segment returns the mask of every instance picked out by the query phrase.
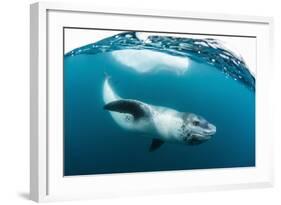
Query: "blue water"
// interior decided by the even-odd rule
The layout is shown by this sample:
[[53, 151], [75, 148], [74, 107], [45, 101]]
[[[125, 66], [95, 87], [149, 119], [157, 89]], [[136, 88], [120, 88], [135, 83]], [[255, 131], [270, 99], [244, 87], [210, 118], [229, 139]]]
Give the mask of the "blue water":
[[[216, 39], [201, 39], [166, 37], [153, 35], [145, 39], [139, 38], [136, 32], [126, 32], [76, 49], [64, 55], [64, 176], [77, 175], [176, 170], [239, 167], [246, 167], [255, 166], [255, 79], [250, 73], [244, 60], [225, 48]], [[104, 72], [111, 76], [110, 82], [113, 88], [121, 97], [140, 100], [153, 105], [168, 107], [183, 112], [191, 112], [202, 116], [217, 127], [217, 132], [211, 139], [204, 143], [192, 146], [187, 145], [166, 143], [154, 152], [149, 152], [149, 148], [152, 138], [136, 133], [125, 130], [118, 126], [107, 111], [103, 109], [102, 87], [104, 79]]]

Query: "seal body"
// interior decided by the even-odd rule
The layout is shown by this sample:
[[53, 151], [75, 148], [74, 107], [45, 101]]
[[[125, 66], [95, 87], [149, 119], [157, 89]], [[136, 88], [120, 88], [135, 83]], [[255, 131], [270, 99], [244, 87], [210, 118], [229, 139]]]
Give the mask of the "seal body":
[[104, 109], [110, 111], [110, 114], [115, 122], [124, 129], [138, 132], [146, 134], [149, 136], [153, 137], [153, 139], [150, 147], [150, 151], [153, 151], [159, 148], [164, 142], [186, 144], [192, 145], [199, 144], [211, 138], [216, 132], [216, 127], [202, 117], [192, 113], [180, 112], [170, 108], [152, 105], [143, 102], [138, 100], [130, 99], [123, 99], [116, 94], [109, 83], [109, 77], [106, 77], [103, 86], [103, 99], [105, 104]]

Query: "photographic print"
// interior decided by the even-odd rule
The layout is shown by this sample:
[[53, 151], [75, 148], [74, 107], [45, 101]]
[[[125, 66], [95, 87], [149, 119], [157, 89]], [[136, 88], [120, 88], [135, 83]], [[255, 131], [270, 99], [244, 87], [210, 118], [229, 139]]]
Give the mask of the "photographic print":
[[128, 31], [104, 29], [64, 27], [63, 34], [64, 44], [63, 59], [64, 57], [63, 82], [64, 176], [142, 172], [187, 170], [219, 168], [255, 167], [255, 86], [256, 64], [256, 37], [228, 35], [147, 31]]

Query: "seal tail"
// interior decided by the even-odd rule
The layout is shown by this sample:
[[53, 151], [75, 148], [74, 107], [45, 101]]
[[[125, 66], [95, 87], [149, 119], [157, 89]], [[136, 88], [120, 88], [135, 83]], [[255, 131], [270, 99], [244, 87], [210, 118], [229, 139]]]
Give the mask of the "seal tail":
[[109, 80], [111, 77], [105, 70], [104, 72], [104, 78], [105, 80]]
[[105, 104], [109, 103], [110, 102], [117, 100], [121, 99], [120, 98], [114, 91], [112, 87], [109, 82], [109, 79], [112, 77], [110, 76], [105, 72], [104, 75], [105, 77], [103, 85], [103, 99]]

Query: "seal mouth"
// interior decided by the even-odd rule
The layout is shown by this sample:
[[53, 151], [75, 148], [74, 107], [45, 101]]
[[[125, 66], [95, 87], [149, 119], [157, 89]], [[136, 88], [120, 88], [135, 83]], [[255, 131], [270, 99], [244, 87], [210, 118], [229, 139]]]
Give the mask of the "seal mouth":
[[192, 138], [196, 139], [195, 138], [199, 140], [206, 140], [210, 139], [213, 135], [214, 134], [201, 134], [197, 133], [199, 134], [194, 134], [190, 137]]
[[203, 143], [203, 142], [208, 140], [212, 138], [211, 137], [216, 133], [216, 127], [214, 125], [210, 124], [207, 125], [205, 129], [201, 130], [201, 132], [193, 133], [189, 140], [190, 140], [191, 145], [192, 144], [198, 144]]

